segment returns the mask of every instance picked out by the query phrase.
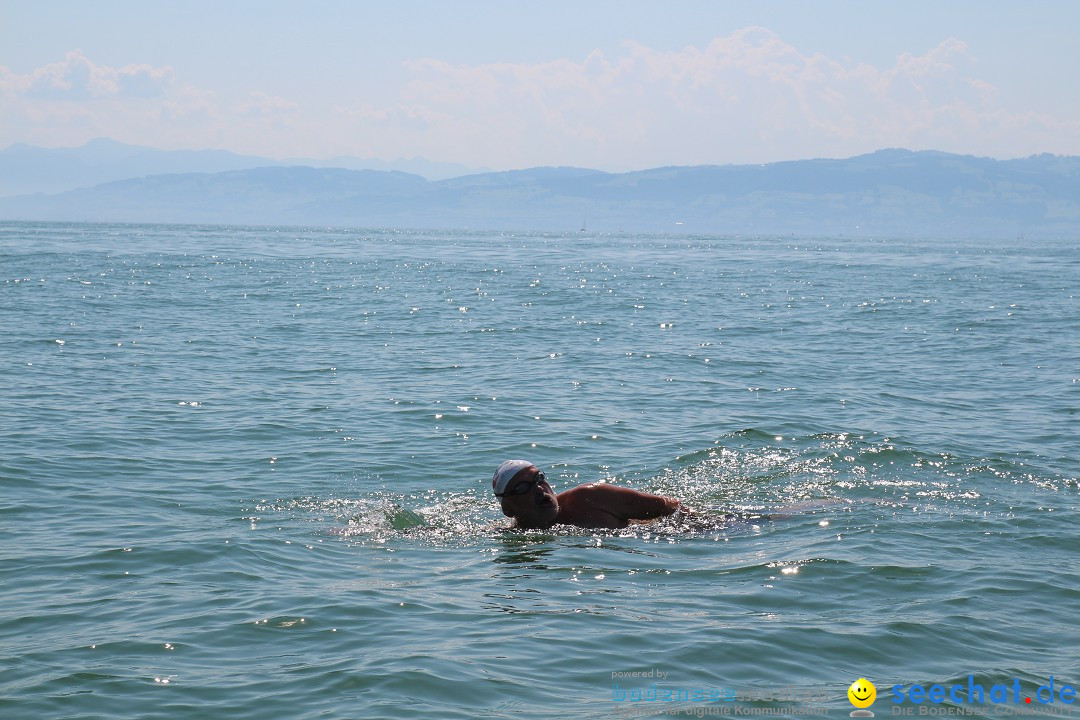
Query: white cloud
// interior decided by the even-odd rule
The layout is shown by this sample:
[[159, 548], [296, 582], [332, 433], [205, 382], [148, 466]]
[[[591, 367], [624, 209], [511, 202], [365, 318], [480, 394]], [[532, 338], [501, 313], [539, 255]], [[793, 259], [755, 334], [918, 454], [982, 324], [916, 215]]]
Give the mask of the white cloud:
[[1063, 127], [1073, 150], [1080, 150], [1080, 124], [1007, 111], [993, 83], [973, 75], [975, 66], [967, 44], [950, 37], [923, 54], [902, 53], [891, 66], [879, 67], [802, 52], [765, 28], [750, 27], [716, 39], [703, 48], [664, 51], [629, 42], [618, 57], [609, 58], [597, 50], [579, 63], [564, 59], [528, 64], [452, 65], [436, 59], [417, 60], [407, 66], [413, 78], [401, 92], [401, 105], [385, 108], [420, 107], [442, 121], [417, 131], [398, 133], [403, 141], [438, 152], [441, 138], [444, 158], [496, 167], [564, 163], [623, 168], [672, 163], [753, 162], [812, 156], [842, 156], [893, 145], [1001, 155], [1028, 153], [1031, 142], [1008, 137], [1006, 127], [1021, 125], [1045, 148], [1060, 149]]
[[126, 142], [168, 148], [226, 147], [262, 153], [275, 142], [271, 132], [284, 128], [280, 120], [296, 111], [296, 104], [280, 96], [254, 90], [239, 100], [222, 97], [215, 91], [176, 80], [173, 68], [136, 64], [114, 67], [97, 64], [79, 51], [71, 51], [62, 61], [49, 64], [22, 76], [0, 67], [0, 111], [5, 116], [6, 133], [19, 140], [50, 146], [80, 144], [95, 137], [106, 136]]
[[235, 109], [239, 115], [262, 117], [276, 116], [293, 113], [299, 107], [296, 103], [278, 96], [274, 96], [262, 91], [251, 91], [246, 100], [238, 104]]
[[218, 107], [218, 95], [212, 91], [201, 89], [189, 84], [185, 84], [176, 92], [169, 95], [160, 105], [156, 113], [157, 117], [173, 121], [194, 117], [216, 121], [221, 119], [222, 115]]
[[49, 64], [24, 75], [17, 75], [4, 68], [0, 68], [0, 92], [15, 95], [24, 95], [39, 99], [76, 101], [109, 96], [134, 97], [151, 97], [163, 95], [173, 79], [173, 70], [169, 66], [156, 68], [146, 64], [134, 64], [121, 67], [109, 67], [96, 64], [78, 50], [67, 53], [62, 61]]
[[324, 97], [298, 102], [266, 88], [234, 95], [178, 81], [172, 68], [137, 64], [114, 67], [99, 65], [78, 52], [22, 76], [0, 67], [0, 109], [10, 138], [52, 145], [78, 143], [99, 135], [163, 147], [219, 147], [268, 155], [414, 157], [501, 168], [548, 164], [573, 164], [617, 170], [663, 165], [769, 161], [817, 156], [841, 157], [886, 147], [928, 148], [1000, 156], [1018, 156], [1042, 151], [1080, 153], [1080, 120], [1012, 107], [990, 78], [980, 76], [969, 46], [951, 37], [923, 53], [902, 53], [890, 64], [874, 65], [802, 51], [766, 28], [748, 27], [699, 46], [670, 51], [627, 42], [617, 53], [592, 52], [580, 61], [560, 58], [544, 62], [460, 65], [429, 57], [407, 63], [403, 85], [379, 96], [333, 86]]

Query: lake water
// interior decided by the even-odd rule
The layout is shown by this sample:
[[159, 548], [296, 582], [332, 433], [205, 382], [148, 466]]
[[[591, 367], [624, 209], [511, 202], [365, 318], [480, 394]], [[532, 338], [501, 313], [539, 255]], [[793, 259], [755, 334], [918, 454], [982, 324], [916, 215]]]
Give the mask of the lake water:
[[[701, 237], [4, 223], [0, 227], [0, 541], [0, 718], [594, 718], [681, 715], [849, 716], [848, 685], [862, 677], [877, 685], [876, 716], [949, 709], [982, 715], [1070, 709], [1061, 686], [1079, 684], [1080, 526], [1080, 251], [1076, 243], [773, 237]], [[505, 458], [534, 460], [557, 490], [600, 479], [679, 497], [705, 517], [691, 528], [668, 521], [624, 531], [510, 532], [490, 493], [490, 473]], [[892, 686], [964, 685], [964, 700], [895, 706]], [[994, 684], [1020, 689], [996, 705], [988, 695]], [[982, 703], [966, 702], [970, 682], [988, 690]], [[1054, 682], [1054, 705], [1036, 693]]]

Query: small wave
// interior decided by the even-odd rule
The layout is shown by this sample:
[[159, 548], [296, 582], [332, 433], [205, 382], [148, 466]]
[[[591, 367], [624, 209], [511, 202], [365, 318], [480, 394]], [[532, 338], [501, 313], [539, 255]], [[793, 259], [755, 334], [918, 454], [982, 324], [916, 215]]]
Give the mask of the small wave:
[[973, 510], [1026, 495], [1034, 488], [1056, 491], [1073, 486], [1077, 480], [1055, 472], [1053, 460], [1028, 455], [976, 457], [916, 447], [897, 438], [858, 432], [832, 432], [801, 436], [780, 435], [753, 428], [722, 435], [712, 446], [681, 455], [651, 482], [663, 493], [675, 495], [691, 504], [763, 509], [783, 504], [835, 499], [901, 503], [940, 503], [955, 509]]

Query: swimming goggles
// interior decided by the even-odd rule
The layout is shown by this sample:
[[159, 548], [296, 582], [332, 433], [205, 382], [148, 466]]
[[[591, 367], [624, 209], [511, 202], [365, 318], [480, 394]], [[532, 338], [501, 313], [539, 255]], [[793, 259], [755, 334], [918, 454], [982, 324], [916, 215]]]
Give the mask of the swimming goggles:
[[542, 482], [546, 482], [546, 478], [543, 472], [538, 472], [536, 476], [531, 479], [519, 481], [514, 486], [504, 493], [495, 493], [496, 497], [501, 497], [523, 495], [528, 493], [536, 486]]

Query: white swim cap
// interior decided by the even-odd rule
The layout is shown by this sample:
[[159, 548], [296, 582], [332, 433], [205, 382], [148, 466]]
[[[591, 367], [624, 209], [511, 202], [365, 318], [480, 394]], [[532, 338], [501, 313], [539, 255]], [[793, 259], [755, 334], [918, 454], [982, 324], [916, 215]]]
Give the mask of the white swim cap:
[[496, 495], [500, 495], [504, 493], [511, 479], [522, 469], [532, 466], [531, 462], [519, 459], [517, 460], [508, 460], [500, 464], [494, 474], [492, 480], [492, 484], [493, 490]]

